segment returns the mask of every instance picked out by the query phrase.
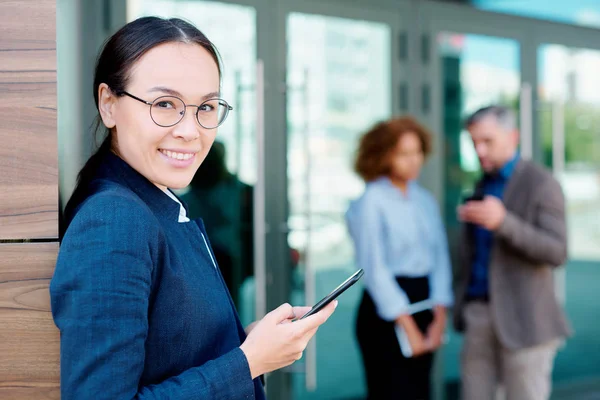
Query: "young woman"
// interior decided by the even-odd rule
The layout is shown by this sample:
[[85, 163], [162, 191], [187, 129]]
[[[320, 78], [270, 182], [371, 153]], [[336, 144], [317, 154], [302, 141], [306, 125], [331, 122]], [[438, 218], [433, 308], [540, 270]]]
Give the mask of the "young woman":
[[169, 189], [187, 186], [210, 149], [219, 126], [232, 108], [220, 96], [220, 67], [216, 49], [200, 31], [182, 20], [145, 17], [127, 24], [108, 40], [99, 56], [95, 72], [93, 93], [102, 123], [107, 129], [106, 139], [80, 172], [78, 184], [65, 210], [65, 231], [50, 289], [53, 315], [61, 334], [61, 399], [265, 399], [261, 375], [290, 364], [299, 359], [310, 338], [333, 311], [335, 304], [315, 315], [294, 323], [287, 323], [307, 311], [308, 307], [292, 307], [286, 303], [265, 316], [246, 336], [223, 280], [201, 220], [189, 221], [186, 209]]
[[[354, 242], [357, 263], [365, 272], [365, 291], [358, 311], [356, 332], [362, 355], [370, 399], [429, 399], [430, 373], [434, 352], [441, 344], [446, 322], [446, 308], [452, 303], [451, 284], [451, 271], [445, 235], [437, 205], [432, 195], [416, 182], [426, 155], [430, 152], [431, 135], [412, 118], [398, 118], [376, 125], [361, 138], [355, 165], [356, 172], [367, 182], [364, 194], [351, 204], [346, 216], [349, 230]], [[399, 332], [405, 333], [411, 353], [402, 353], [399, 343]], [[411, 304], [429, 301], [432, 308], [418, 313]]]

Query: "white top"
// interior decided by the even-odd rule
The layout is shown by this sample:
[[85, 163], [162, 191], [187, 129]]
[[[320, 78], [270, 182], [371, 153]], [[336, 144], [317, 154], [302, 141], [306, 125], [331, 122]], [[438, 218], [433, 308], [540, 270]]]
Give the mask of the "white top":
[[188, 222], [191, 220], [187, 217], [187, 213], [183, 205], [171, 191], [167, 189], [165, 192], [166, 194], [180, 205], [180, 210], [178, 220], [178, 222], [183, 223]]

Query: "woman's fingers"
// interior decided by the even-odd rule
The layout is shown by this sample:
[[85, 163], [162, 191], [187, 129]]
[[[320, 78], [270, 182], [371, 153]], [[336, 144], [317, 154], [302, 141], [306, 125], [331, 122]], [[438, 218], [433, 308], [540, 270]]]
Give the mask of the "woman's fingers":
[[326, 321], [332, 315], [334, 311], [337, 306], [337, 300], [334, 300], [324, 308], [318, 312], [294, 323], [295, 328], [302, 332], [302, 336], [303, 336], [310, 331], [316, 329]]

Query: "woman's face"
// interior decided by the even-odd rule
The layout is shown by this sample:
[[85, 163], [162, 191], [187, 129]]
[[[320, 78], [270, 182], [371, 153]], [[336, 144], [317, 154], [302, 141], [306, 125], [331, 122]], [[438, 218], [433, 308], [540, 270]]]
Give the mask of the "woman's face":
[[[113, 148], [118, 155], [132, 167], [161, 189], [170, 188], [182, 188], [188, 185], [213, 144], [217, 130], [204, 128], [196, 120], [196, 107], [187, 107], [183, 119], [172, 127], [162, 127], [155, 124], [150, 115], [150, 106], [140, 102], [128, 96], [115, 96], [104, 83], [99, 89], [100, 113], [106, 126], [113, 129]], [[205, 100], [219, 96], [220, 78], [217, 64], [209, 52], [197, 44], [175, 43], [165, 43], [150, 50], [136, 62], [131, 70], [128, 84], [125, 90], [132, 95], [152, 103], [157, 97], [169, 95], [179, 97], [186, 104], [200, 105]]]
[[397, 180], [406, 181], [417, 179], [424, 161], [424, 156], [422, 144], [417, 134], [413, 132], [405, 132], [398, 140], [395, 147], [390, 151], [390, 171], [391, 177]]

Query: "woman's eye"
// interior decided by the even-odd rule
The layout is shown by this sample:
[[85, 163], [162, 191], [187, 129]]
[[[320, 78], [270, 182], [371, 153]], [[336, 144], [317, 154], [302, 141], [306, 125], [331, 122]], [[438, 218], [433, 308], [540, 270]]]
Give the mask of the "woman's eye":
[[161, 108], [169, 109], [170, 108], [174, 108], [174, 106], [172, 102], [168, 101], [160, 101], [155, 104], [156, 107]]
[[199, 107], [199, 111], [204, 112], [211, 112], [215, 110], [216, 108], [216, 106], [214, 104], [210, 103], [204, 103]]

